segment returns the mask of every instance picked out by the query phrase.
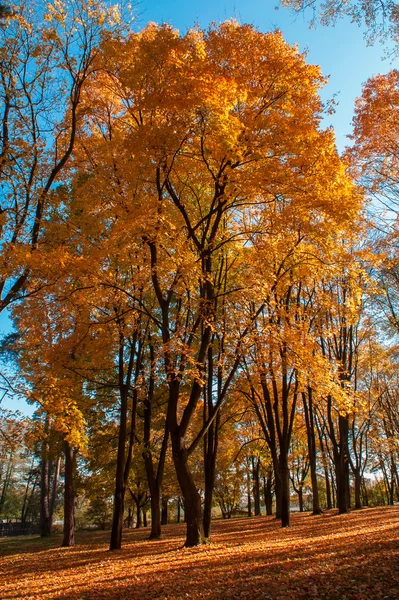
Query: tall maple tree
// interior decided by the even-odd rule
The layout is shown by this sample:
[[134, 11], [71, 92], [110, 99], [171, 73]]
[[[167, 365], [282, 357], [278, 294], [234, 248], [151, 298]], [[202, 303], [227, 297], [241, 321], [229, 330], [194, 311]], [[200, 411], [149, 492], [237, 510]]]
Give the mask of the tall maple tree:
[[[84, 93], [85, 126], [80, 129], [76, 162], [86, 174], [75, 181], [80, 193], [84, 195], [96, 213], [109, 214], [107, 233], [126, 258], [130, 248], [141, 246], [157, 306], [140, 308], [151, 313], [163, 344], [159, 347], [169, 392], [167, 422], [171, 438], [173, 458], [185, 505], [187, 525], [187, 545], [196, 545], [203, 540], [200, 496], [187, 460], [214, 422], [238, 367], [246, 338], [256, 319], [252, 310], [243, 310], [231, 331], [230, 350], [234, 358], [224, 378], [221, 394], [199, 430], [192, 431], [193, 418], [202, 399], [207, 375], [208, 348], [219, 322], [218, 299], [222, 294], [238, 305], [245, 296], [253, 293], [259, 315], [271, 287], [274, 270], [265, 268], [265, 281], [258, 286], [249, 286], [243, 261], [253, 261], [253, 254], [245, 248], [254, 244], [250, 234], [260, 227], [264, 247], [273, 246], [274, 231], [268, 230], [268, 218], [275, 214], [274, 225], [283, 239], [286, 226], [330, 232], [354, 217], [360, 202], [337, 156], [332, 133], [319, 128], [322, 106], [316, 92], [324, 81], [318, 68], [307, 64], [298, 50], [285, 43], [280, 33], [263, 34], [250, 27], [228, 22], [204, 32], [195, 29], [182, 36], [171, 27], [151, 24], [125, 41], [106, 41], [99, 62], [99, 72]], [[219, 267], [227, 250], [237, 256], [226, 287]], [[272, 259], [264, 252], [265, 266]]]

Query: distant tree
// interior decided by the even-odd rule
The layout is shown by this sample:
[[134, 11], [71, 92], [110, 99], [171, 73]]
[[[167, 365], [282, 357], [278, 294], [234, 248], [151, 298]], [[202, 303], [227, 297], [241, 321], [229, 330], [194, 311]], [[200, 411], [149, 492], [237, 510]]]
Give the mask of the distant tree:
[[293, 9], [298, 12], [310, 9], [313, 11], [313, 17], [311, 23], [314, 24], [318, 20], [325, 25], [334, 24], [339, 17], [348, 16], [354, 23], [364, 26], [367, 38], [371, 42], [377, 39], [384, 39], [391, 38], [398, 43], [399, 25], [399, 9], [396, 0], [348, 0], [344, 1], [334, 0], [287, 0], [280, 0], [283, 6]]

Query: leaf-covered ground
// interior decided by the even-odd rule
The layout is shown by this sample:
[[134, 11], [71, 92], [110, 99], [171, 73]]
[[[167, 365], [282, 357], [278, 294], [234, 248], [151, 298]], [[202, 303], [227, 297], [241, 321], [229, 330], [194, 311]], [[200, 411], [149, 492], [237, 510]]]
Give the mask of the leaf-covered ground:
[[334, 510], [316, 518], [306, 514], [293, 516], [291, 529], [282, 530], [274, 518], [266, 517], [213, 522], [212, 543], [192, 549], [183, 548], [184, 526], [170, 525], [164, 528], [164, 538], [160, 541], [147, 541], [148, 530], [125, 531], [123, 549], [118, 552], [108, 552], [108, 533], [100, 532], [78, 534], [75, 548], [59, 548], [60, 536], [45, 540], [36, 537], [0, 539], [0, 599], [45, 599], [49, 598], [107, 600], [121, 599], [148, 600], [213, 599], [284, 600], [326, 599], [331, 600], [399, 600], [399, 506], [374, 509], [366, 509], [339, 517]]

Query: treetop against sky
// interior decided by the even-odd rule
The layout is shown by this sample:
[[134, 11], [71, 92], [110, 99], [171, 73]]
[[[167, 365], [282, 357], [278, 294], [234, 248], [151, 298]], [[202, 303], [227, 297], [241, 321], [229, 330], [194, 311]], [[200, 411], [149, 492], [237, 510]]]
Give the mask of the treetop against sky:
[[178, 28], [183, 33], [197, 23], [200, 27], [205, 28], [212, 22], [220, 22], [234, 17], [241, 23], [253, 24], [263, 32], [280, 29], [289, 44], [298, 44], [300, 51], [307, 51], [307, 62], [320, 65], [324, 76], [329, 77], [329, 82], [321, 92], [322, 99], [327, 102], [334, 97], [337, 103], [335, 114], [326, 116], [325, 124], [334, 126], [338, 146], [341, 151], [350, 141], [345, 137], [350, 133], [355, 99], [361, 94], [362, 84], [373, 75], [386, 72], [396, 65], [387, 60], [383, 60], [384, 49], [380, 44], [368, 45], [362, 28], [352, 23], [349, 18], [339, 19], [334, 26], [327, 27], [319, 25], [314, 28], [309, 28], [309, 22], [313, 14], [311, 8], [298, 16], [288, 9], [282, 7], [277, 0], [270, 0], [266, 2], [259, 0], [244, 1], [206, 0], [200, 3], [187, 3], [180, 0], [169, 2], [158, 0], [151, 2], [147, 0], [138, 5], [137, 27], [143, 27], [147, 21], [167, 22]]

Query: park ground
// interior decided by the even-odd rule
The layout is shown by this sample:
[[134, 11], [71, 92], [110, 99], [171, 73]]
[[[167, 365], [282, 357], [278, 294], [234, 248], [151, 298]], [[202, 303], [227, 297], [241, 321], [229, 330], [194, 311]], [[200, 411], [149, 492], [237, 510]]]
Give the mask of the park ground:
[[0, 539], [0, 599], [46, 600], [52, 598], [92, 600], [176, 600], [191, 599], [301, 600], [312, 599], [339, 600], [399, 600], [399, 506], [360, 510], [339, 517], [333, 510], [315, 518], [308, 513], [292, 515], [292, 527], [282, 530], [274, 517], [244, 518], [213, 522], [212, 543], [195, 548], [183, 549], [184, 525], [169, 525], [164, 528], [164, 538], [159, 541], [147, 541], [148, 529], [125, 531], [122, 551], [112, 552], [107, 551], [109, 532], [83, 532], [77, 535], [77, 546], [70, 548], [60, 548], [60, 535], [43, 540], [37, 537]]

